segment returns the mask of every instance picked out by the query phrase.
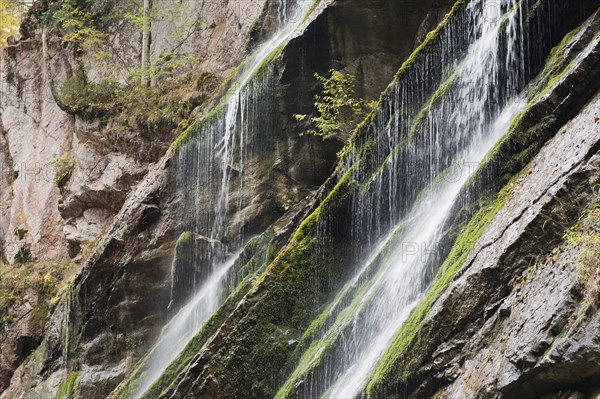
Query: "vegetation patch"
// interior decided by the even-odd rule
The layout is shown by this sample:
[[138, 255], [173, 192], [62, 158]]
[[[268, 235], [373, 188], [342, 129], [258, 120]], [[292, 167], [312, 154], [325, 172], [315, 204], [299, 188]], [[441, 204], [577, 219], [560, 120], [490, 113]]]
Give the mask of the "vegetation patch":
[[192, 110], [206, 101], [215, 92], [216, 83], [208, 83], [215, 81], [216, 77], [207, 78], [205, 71], [198, 74], [191, 72], [177, 78], [163, 80], [155, 86], [143, 86], [132, 82], [124, 85], [119, 84], [112, 78], [105, 78], [98, 82], [88, 82], [84, 70], [78, 70], [73, 76], [65, 81], [57, 97], [59, 103], [67, 112], [78, 115], [88, 120], [99, 119], [104, 122], [115, 121], [120, 129], [137, 128], [147, 131], [162, 129], [184, 129], [188, 127], [187, 119]]
[[460, 68], [460, 66], [455, 69], [455, 71], [447, 80], [442, 83], [429, 99], [424, 107], [418, 113], [410, 129], [409, 138], [412, 142], [414, 140], [419, 130], [432, 110], [446, 94], [450, 91], [457, 81]]
[[19, 27], [24, 15], [27, 11], [29, 6], [25, 1], [7, 0], [0, 0], [0, 48], [7, 46], [9, 37], [19, 37]]
[[14, 309], [26, 295], [27, 290], [32, 289], [38, 296], [36, 307], [32, 311], [30, 321], [34, 331], [41, 333], [45, 324], [46, 318], [52, 304], [52, 298], [62, 291], [68, 278], [76, 272], [78, 266], [66, 261], [56, 263], [48, 262], [17, 264], [0, 264], [0, 330], [15, 319]]
[[577, 224], [571, 228], [567, 230], [563, 238], [567, 245], [567, 250], [574, 249], [578, 251], [580, 255], [579, 264], [581, 271], [579, 282], [579, 287], [584, 303], [590, 306], [596, 311], [600, 304], [600, 263], [598, 260], [600, 256], [600, 203], [595, 203], [588, 209], [583, 212]]
[[61, 384], [56, 395], [56, 399], [73, 399], [73, 394], [75, 389], [76, 381], [78, 376], [78, 372], [73, 372], [68, 374], [64, 381]]
[[569, 58], [565, 56], [573, 39], [581, 30], [583, 25], [576, 28], [567, 34], [559, 44], [552, 49], [549, 56], [546, 61], [545, 67], [540, 74], [539, 79], [538, 88], [536, 91], [536, 96], [539, 97], [549, 92], [554, 87], [556, 82], [562, 75], [569, 63]]
[[56, 169], [55, 179], [56, 185], [60, 188], [64, 186], [70, 178], [73, 172], [75, 167], [75, 163], [71, 152], [65, 152], [54, 160], [54, 165]]
[[317, 115], [312, 117], [302, 114], [293, 115], [298, 122], [307, 120], [315, 127], [303, 133], [320, 137], [324, 140], [334, 138], [343, 141], [376, 105], [374, 101], [368, 102], [361, 98], [355, 97], [355, 79], [353, 75], [345, 74], [332, 69], [328, 78], [315, 73], [315, 78], [323, 87], [322, 93], [315, 96], [315, 108]]

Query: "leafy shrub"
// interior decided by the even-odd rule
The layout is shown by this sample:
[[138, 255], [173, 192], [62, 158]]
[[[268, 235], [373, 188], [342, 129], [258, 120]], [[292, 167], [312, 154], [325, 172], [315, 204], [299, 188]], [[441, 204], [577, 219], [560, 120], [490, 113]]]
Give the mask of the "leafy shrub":
[[73, 76], [65, 81], [59, 93], [59, 102], [69, 113], [82, 115], [85, 119], [91, 119], [105, 115], [114, 109], [117, 104], [116, 99], [120, 91], [119, 85], [113, 80], [109, 78], [104, 79], [98, 83], [89, 83], [83, 70], [77, 70]]
[[25, 12], [27, 11], [28, 5], [22, 1], [12, 0], [0, 0], [0, 47], [6, 46], [10, 36], [19, 36], [19, 27]]
[[71, 152], [65, 152], [54, 160], [54, 164], [56, 168], [56, 172], [55, 181], [59, 188], [64, 186], [71, 176], [74, 169], [75, 165]]
[[[121, 128], [139, 128], [144, 130], [173, 129], [186, 124], [181, 122], [186, 119], [193, 108], [201, 103], [204, 99], [218, 88], [218, 80], [212, 75], [202, 72], [199, 77], [194, 79], [193, 74], [187, 74], [177, 80], [162, 74], [163, 79], [155, 87], [139, 85], [139, 76], [134, 75], [128, 84], [120, 85], [112, 79], [103, 79], [98, 83], [88, 82], [84, 70], [78, 70], [73, 76], [65, 81], [58, 94], [58, 103], [69, 113], [78, 115], [85, 119], [90, 120], [100, 118], [105, 121], [110, 120], [116, 120]], [[197, 96], [190, 96], [189, 93], [197, 93]]]
[[[44, 17], [50, 22], [59, 30], [64, 44], [72, 44], [81, 58], [84, 55], [90, 55], [93, 59], [98, 60], [106, 58], [108, 54], [106, 50], [106, 41], [108, 36], [104, 31], [99, 28], [103, 7], [95, 6], [84, 1], [64, 0], [52, 4]], [[105, 4], [101, 0], [98, 5]]]
[[294, 115], [297, 121], [303, 121], [308, 119], [314, 128], [308, 130], [302, 134], [314, 135], [326, 139], [335, 138], [342, 141], [346, 137], [348, 137], [353, 130], [375, 106], [376, 102], [368, 102], [361, 98], [355, 97], [355, 79], [352, 75], [343, 73], [332, 69], [329, 71], [331, 75], [328, 79], [316, 73], [315, 74], [316, 79], [320, 82], [323, 87], [322, 94], [316, 95], [314, 104], [317, 116], [312, 117], [302, 114], [298, 114]]

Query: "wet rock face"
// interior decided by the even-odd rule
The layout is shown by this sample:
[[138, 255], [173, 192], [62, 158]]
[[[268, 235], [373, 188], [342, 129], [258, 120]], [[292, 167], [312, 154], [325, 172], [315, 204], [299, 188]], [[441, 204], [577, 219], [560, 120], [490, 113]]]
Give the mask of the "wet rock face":
[[[433, 313], [432, 322], [443, 314], [453, 313], [459, 320], [451, 342], [463, 337], [459, 352], [451, 359], [440, 359], [439, 370], [447, 370], [452, 364], [455, 368], [449, 387], [443, 390], [440, 397], [496, 397], [499, 393], [506, 398], [536, 397], [562, 389], [585, 388], [600, 377], [599, 314], [589, 303], [581, 300], [580, 284], [584, 271], [581, 265], [582, 250], [567, 243], [558, 244], [564, 227], [577, 220], [582, 207], [598, 202], [598, 193], [592, 189], [600, 179], [600, 156], [597, 152], [600, 127], [593, 122], [600, 103], [600, 96], [596, 96], [587, 109], [561, 130], [558, 137], [542, 150], [531, 170], [515, 188], [505, 210], [497, 217], [510, 222], [503, 223], [498, 219], [482, 242], [487, 248], [478, 253], [464, 273], [450, 288], [449, 294], [442, 297]], [[482, 319], [464, 324], [460, 320], [468, 320], [470, 309], [481, 309], [485, 306], [487, 311]], [[464, 299], [476, 295], [488, 302], [473, 303]], [[448, 309], [449, 303], [464, 303], [458, 310]], [[468, 339], [464, 334], [469, 327], [473, 336]]]
[[328, 57], [334, 69], [342, 69], [359, 77], [360, 83], [358, 89], [360, 95], [370, 99], [376, 99], [389, 83], [402, 63], [423, 40], [426, 34], [434, 29], [442, 20], [455, 2], [451, 0], [429, 0], [416, 2], [412, 0], [403, 0], [391, 2], [383, 0], [367, 1], [348, 1], [340, 2], [325, 15], [329, 40], [328, 47]]
[[201, 287], [202, 282], [209, 278], [213, 266], [205, 260], [212, 259], [226, 260], [227, 255], [232, 256], [232, 254], [226, 254], [226, 247], [218, 241], [210, 238], [199, 235], [189, 231], [186, 231], [179, 236], [175, 248], [175, 252], [172, 265], [171, 300], [169, 307], [173, 314], [179, 309], [192, 294]]
[[[541, 151], [527, 172], [513, 187], [511, 196], [476, 245], [459, 276], [436, 302], [422, 328], [427, 347], [411, 349], [431, 354], [410, 378], [411, 396], [420, 397], [439, 390], [438, 397], [449, 398], [475, 397], [480, 398], [510, 398], [539, 397], [561, 391], [578, 390], [588, 394], [600, 376], [599, 314], [594, 306], [582, 299], [581, 290], [582, 272], [582, 249], [562, 241], [564, 230], [578, 221], [582, 209], [598, 203], [597, 185], [600, 180], [600, 126], [597, 115], [600, 108], [600, 96], [598, 93], [579, 115], [567, 123]], [[583, 393], [572, 392], [573, 397], [580, 397]]]
[[32, 322], [31, 314], [35, 309], [38, 304], [38, 296], [34, 289], [30, 289], [18, 304], [12, 308], [12, 321], [2, 326], [0, 333], [1, 342], [0, 347], [0, 390], [4, 390], [9, 384], [14, 371], [26, 356], [30, 354], [32, 349], [38, 346], [43, 336], [43, 330]]
[[[76, 257], [87, 243], [92, 254], [76, 281], [68, 304], [63, 301], [47, 324], [45, 336], [32, 336], [36, 346], [43, 340], [31, 361], [20, 366], [2, 398], [24, 397], [43, 398], [46, 392], [55, 392], [65, 376], [65, 365], [77, 364], [82, 395], [86, 398], [105, 398], [134, 367], [137, 361], [147, 352], [168, 317], [177, 240], [186, 228], [174, 157], [170, 155], [157, 162], [166, 143], [155, 146], [137, 132], [128, 132], [125, 146], [113, 147], [100, 126], [71, 118], [58, 108], [49, 91], [48, 68], [55, 79], [66, 79], [73, 67], [56, 42], [51, 43], [52, 63], [47, 68], [36, 40], [27, 40], [10, 49], [3, 61], [9, 94], [19, 101], [1, 99], [0, 163], [8, 165], [0, 177], [2, 203], [0, 232], [4, 241], [3, 257], [15, 261], [16, 257], [8, 251], [11, 239], [17, 249], [27, 248], [36, 260], [36, 244], [45, 252]], [[591, 113], [583, 113], [561, 136], [545, 151], [532, 175], [545, 177], [540, 183], [525, 178], [518, 190], [538, 197], [519, 196], [503, 216], [510, 224], [499, 221], [488, 235], [497, 263], [479, 254], [430, 316], [429, 329], [450, 324], [445, 342], [433, 342], [432, 364], [423, 365], [422, 392], [433, 392], [442, 384], [452, 384], [440, 394], [459, 398], [463, 391], [486, 397], [495, 389], [517, 398], [519, 393], [551, 393], [580, 382], [586, 382], [596, 375], [598, 316], [576, 325], [567, 321], [580, 305], [575, 287], [579, 270], [570, 263], [578, 254], [568, 255], [557, 264], [542, 263], [519, 290], [512, 291], [513, 282], [530, 264], [532, 252], [544, 253], [538, 242], [560, 242], [561, 227], [541, 222], [554, 213], [569, 221], [591, 196], [585, 189], [598, 183], [597, 132]], [[284, 206], [305, 197], [329, 175], [339, 144], [309, 137], [299, 137], [291, 115], [312, 111], [312, 95], [318, 91], [312, 72], [324, 73], [331, 67], [357, 74], [361, 96], [376, 98], [402, 62], [429, 29], [442, 18], [452, 1], [350, 1], [333, 2], [286, 48], [278, 61], [275, 90], [277, 129], [249, 164], [245, 207], [229, 216], [238, 225], [243, 225], [249, 236], [262, 231], [284, 213]], [[268, 31], [272, 18], [247, 13], [252, 8], [268, 9], [265, 2], [224, 1], [217, 7], [209, 2], [188, 3], [197, 14], [210, 13], [204, 30], [196, 33], [188, 47], [203, 58], [199, 67], [220, 74], [243, 59], [247, 48], [256, 44], [248, 33], [257, 19]], [[65, 185], [57, 186], [55, 159], [69, 152], [75, 163]], [[210, 374], [205, 380], [187, 381], [196, 390], [217, 396], [217, 380]], [[52, 165], [45, 181], [34, 180], [26, 166], [30, 164]], [[9, 340], [11, 349], [31, 345], [30, 333], [17, 331]], [[3, 350], [0, 363], [13, 370], [23, 359]], [[491, 361], [486, 346], [508, 355], [495, 363], [493, 372], [483, 372]], [[226, 254], [226, 247], [194, 232], [194, 240]], [[135, 58], [120, 32], [114, 39], [128, 56]], [[575, 371], [582, 366], [591, 371], [578, 380]], [[186, 300], [187, 291], [175, 298], [174, 308]], [[219, 345], [226, 341], [226, 329], [215, 338]], [[157, 34], [168, 24], [164, 20], [153, 27]], [[546, 103], [553, 107], [565, 100], [564, 96]], [[562, 91], [572, 91], [574, 86], [566, 80]], [[157, 41], [158, 50], [173, 44]], [[0, 383], [9, 383], [8, 374], [0, 376]], [[532, 320], [524, 316], [529, 312], [538, 312]], [[555, 153], [563, 157], [553, 165]], [[64, 334], [71, 334], [68, 348]]]
[[[282, 208], [289, 202], [295, 203], [325, 181], [332, 171], [337, 153], [344, 143], [334, 140], [324, 141], [319, 137], [306, 136], [298, 137], [308, 127], [297, 123], [293, 114], [311, 114], [314, 110], [314, 96], [323, 90], [314, 77], [315, 72], [325, 76], [331, 68], [356, 76], [356, 95], [375, 101], [391, 80], [403, 61], [407, 58], [419, 43], [420, 38], [439, 23], [453, 4], [453, 0], [413, 2], [409, 0], [394, 2], [378, 0], [368, 2], [353, 0], [331, 2], [299, 36], [291, 40], [284, 50], [279, 63], [279, 81], [275, 88], [275, 99], [277, 118], [277, 143], [258, 156], [263, 158], [275, 154], [270, 170], [271, 178], [267, 185], [261, 177], [266, 173], [260, 173], [254, 187], [266, 186], [269, 190], [260, 192], [261, 201], [254, 201], [255, 206], [272, 198], [272, 203], [265, 209], [250, 207], [243, 212], [258, 215], [265, 214], [265, 220], [257, 227], [248, 226], [251, 231], [261, 231], [277, 218], [271, 208]], [[283, 193], [290, 193], [287, 198]]]
[[[565, 43], [563, 56], [566, 61], [563, 74], [552, 74], [555, 78], [527, 108], [514, 135], [518, 145], [509, 145], [497, 158], [504, 162], [502, 167], [512, 168], [514, 157], [527, 152], [520, 147], [533, 130], [536, 140], [553, 138], [531, 163], [524, 161], [525, 173], [519, 180], [506, 186], [509, 198], [476, 245], [453, 283], [448, 286], [427, 315], [416, 336], [396, 359], [397, 363], [387, 375], [397, 383], [390, 389], [376, 392], [379, 396], [426, 397], [437, 394], [441, 397], [538, 397], [547, 393], [567, 390], [587, 382], [586, 377], [573, 377], [579, 367], [565, 358], [558, 359], [547, 377], [541, 377], [549, 363], [545, 356], [561, 334], [565, 333], [560, 314], [571, 314], [573, 307], [582, 308], [577, 286], [579, 270], [566, 268], [557, 275], [561, 282], [554, 281], [553, 268], [562, 266], [543, 263], [563, 240], [564, 231], [577, 222], [582, 209], [598, 200], [595, 185], [598, 178], [597, 157], [600, 135], [597, 116], [598, 110], [598, 71], [593, 67], [598, 61], [598, 15], [594, 13]], [[522, 292], [521, 285], [538, 265], [553, 275], [540, 274], [538, 284], [545, 290], [529, 303], [531, 294]], [[596, 358], [598, 348], [580, 347], [584, 359]], [[554, 296], [542, 306], [544, 295]], [[541, 380], [528, 385], [539, 374]], [[533, 141], [524, 147], [541, 145]]]
[[303, 102], [295, 89], [318, 91], [313, 73], [326, 74], [330, 68], [350, 73], [357, 77], [357, 95], [369, 99], [377, 99], [385, 87], [390, 83], [401, 64], [421, 42], [425, 35], [440, 23], [455, 2], [450, 0], [428, 0], [417, 3], [411, 0], [404, 0], [392, 2], [382, 0], [368, 1], [351, 0], [336, 2], [323, 12], [302, 36], [290, 43], [285, 53], [286, 61], [286, 68], [282, 78], [288, 113], [299, 113], [290, 106], [300, 107], [301, 112], [310, 112], [312, 108], [312, 97], [308, 97], [308, 102]]

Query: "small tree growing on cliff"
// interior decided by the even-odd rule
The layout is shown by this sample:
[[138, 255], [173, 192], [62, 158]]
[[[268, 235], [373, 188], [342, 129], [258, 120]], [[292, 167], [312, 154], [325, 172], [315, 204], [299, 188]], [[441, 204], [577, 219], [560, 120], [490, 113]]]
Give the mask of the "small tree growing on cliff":
[[361, 98], [355, 97], [355, 80], [354, 76], [337, 71], [333, 69], [329, 71], [331, 76], [327, 78], [315, 73], [316, 79], [320, 82], [323, 87], [322, 93], [315, 96], [315, 108], [317, 115], [310, 117], [304, 114], [295, 114], [294, 116], [297, 121], [303, 121], [308, 119], [314, 127], [302, 133], [302, 135], [313, 135], [323, 138], [324, 140], [333, 138], [343, 141], [366, 115], [369, 112], [374, 108], [376, 102], [368, 102]]
[[0, 46], [6, 46], [9, 37], [19, 35], [19, 27], [22, 19], [25, 13], [32, 2], [32, 0], [0, 0]]
[[139, 27], [142, 33], [141, 52], [140, 80], [141, 86], [149, 86], [151, 79], [149, 76], [148, 71], [150, 60], [151, 43], [152, 39], [151, 34], [152, 22], [155, 17], [152, 13], [152, 0], [143, 0], [143, 6], [135, 12], [127, 12], [124, 17]]
[[56, 10], [51, 10], [49, 14], [49, 18], [56, 23], [62, 32], [62, 42], [66, 44], [73, 44], [81, 60], [86, 55], [91, 55], [94, 60], [98, 61], [107, 57], [106, 46], [107, 34], [101, 31], [96, 25], [96, 18], [93, 13], [88, 10], [83, 9], [66, 1], [55, 5], [60, 7]]

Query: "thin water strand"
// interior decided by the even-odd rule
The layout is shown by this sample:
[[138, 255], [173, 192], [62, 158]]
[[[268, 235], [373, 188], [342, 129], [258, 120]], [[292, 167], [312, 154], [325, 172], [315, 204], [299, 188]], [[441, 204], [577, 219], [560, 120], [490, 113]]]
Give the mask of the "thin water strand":
[[[239, 165], [238, 189], [243, 190], [245, 147], [244, 138], [252, 133], [254, 119], [264, 117], [249, 110], [261, 95], [261, 86], [272, 86], [272, 74], [267, 74], [268, 82], [253, 82], [255, 74], [273, 51], [290, 38], [301, 22], [301, 17], [309, 10], [311, 2], [304, 0], [295, 1], [280, 0], [278, 4], [278, 30], [253, 53], [232, 85], [233, 89], [224, 106], [214, 117], [200, 123], [195, 139], [179, 151], [179, 174], [184, 180], [178, 185], [185, 191], [186, 212], [189, 218], [189, 230], [206, 234], [208, 239], [217, 241], [226, 236], [230, 222], [227, 217], [232, 180], [231, 168], [236, 161]], [[200, 260], [196, 253], [187, 261], [194, 262], [196, 271], [209, 264], [209, 276], [198, 282], [197, 272], [191, 277], [194, 281], [195, 292], [165, 327], [144, 368], [144, 374], [135, 391], [134, 397], [142, 397], [146, 392], [222, 303], [226, 278], [229, 270], [235, 261], [235, 257], [225, 258], [225, 251], [216, 249], [216, 244], [210, 244], [208, 251], [203, 253]], [[216, 188], [208, 188], [215, 208], [206, 210], [206, 193], [202, 192], [216, 181], [220, 182]], [[238, 237], [237, 242], [244, 243], [243, 237]], [[177, 292], [177, 287], [173, 286], [172, 293]], [[229, 252], [240, 250], [233, 247]]]

